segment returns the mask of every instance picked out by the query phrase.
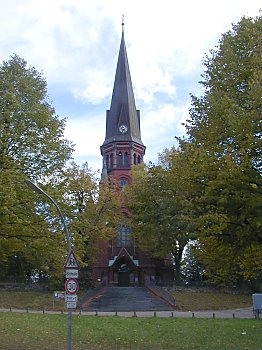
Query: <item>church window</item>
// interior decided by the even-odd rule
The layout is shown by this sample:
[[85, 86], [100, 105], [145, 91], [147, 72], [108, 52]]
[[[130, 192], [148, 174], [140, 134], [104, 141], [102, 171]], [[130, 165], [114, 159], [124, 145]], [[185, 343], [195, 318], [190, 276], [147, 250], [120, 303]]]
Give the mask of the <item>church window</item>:
[[111, 152], [110, 157], [110, 169], [114, 168], [113, 167], [113, 155]]
[[125, 152], [124, 157], [124, 166], [127, 167], [128, 165], [128, 154], [129, 153]]
[[118, 166], [122, 166], [123, 164], [123, 156], [122, 152], [119, 152], [118, 155]]
[[120, 247], [127, 247], [131, 245], [131, 235], [130, 228], [123, 224], [119, 224], [118, 226], [117, 235], [117, 246]]
[[124, 187], [128, 184], [128, 180], [126, 179], [120, 179], [119, 181], [119, 185], [120, 187]]
[[137, 157], [135, 152], [133, 155], [133, 164], [137, 164]]
[[137, 163], [140, 164], [141, 162], [141, 158], [139, 154], [137, 158]]

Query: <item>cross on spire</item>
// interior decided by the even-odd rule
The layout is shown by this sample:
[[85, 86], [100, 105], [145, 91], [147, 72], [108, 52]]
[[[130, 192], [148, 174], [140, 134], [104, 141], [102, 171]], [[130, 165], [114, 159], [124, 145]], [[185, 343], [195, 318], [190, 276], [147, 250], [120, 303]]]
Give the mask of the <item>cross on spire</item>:
[[124, 31], [124, 13], [122, 16], [122, 31]]

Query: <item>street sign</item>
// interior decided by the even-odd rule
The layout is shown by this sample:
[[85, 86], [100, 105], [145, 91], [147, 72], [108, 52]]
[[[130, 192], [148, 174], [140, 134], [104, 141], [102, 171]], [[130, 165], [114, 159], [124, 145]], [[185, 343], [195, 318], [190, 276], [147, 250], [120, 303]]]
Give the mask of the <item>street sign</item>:
[[77, 269], [73, 269], [69, 268], [71, 269], [66, 269], [65, 272], [65, 277], [68, 278], [78, 278], [78, 271]]
[[60, 291], [55, 291], [54, 294], [54, 298], [57, 299], [64, 299], [65, 297], [65, 293]]
[[76, 296], [78, 295], [70, 295], [66, 294], [65, 299], [66, 302], [77, 302], [78, 297]]
[[66, 293], [72, 295], [77, 294], [79, 288], [77, 279], [73, 278], [70, 278], [66, 280], [65, 287]]
[[75, 256], [72, 250], [71, 250], [68, 256], [64, 265], [64, 269], [66, 270], [67, 269], [75, 269], [79, 270], [80, 268]]
[[67, 309], [76, 309], [76, 302], [67, 302], [66, 305]]

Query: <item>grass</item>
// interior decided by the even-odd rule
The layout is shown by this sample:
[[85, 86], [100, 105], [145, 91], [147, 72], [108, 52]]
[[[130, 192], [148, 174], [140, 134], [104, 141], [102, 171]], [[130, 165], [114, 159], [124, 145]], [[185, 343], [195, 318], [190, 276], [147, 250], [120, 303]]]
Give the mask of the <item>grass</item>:
[[[232, 294], [213, 292], [191, 292], [183, 291], [181, 292], [174, 292], [173, 294], [176, 300], [177, 308], [179, 310], [188, 311], [211, 310], [218, 310], [251, 307], [252, 305], [252, 300], [251, 295], [243, 294]], [[19, 291], [0, 291], [0, 308], [9, 308], [28, 309], [42, 310], [43, 308], [46, 310], [56, 310], [58, 311], [65, 310], [65, 305], [63, 300], [53, 299], [53, 293], [47, 293]]]
[[34, 292], [24, 291], [0, 291], [0, 308], [9, 308], [26, 309], [28, 308], [32, 310], [54, 310], [58, 311], [65, 310], [65, 305], [64, 300], [58, 299], [53, 299], [53, 293]]
[[187, 311], [221, 310], [231, 309], [246, 308], [252, 306], [252, 296], [247, 294], [236, 294], [213, 292], [190, 292], [184, 291], [182, 292], [173, 292], [178, 310]]
[[[212, 319], [187, 319], [165, 318], [133, 318], [82, 316], [73, 316], [72, 323], [72, 350], [102, 349], [106, 350], [135, 349], [148, 350], [191, 349], [228, 350], [261, 349], [262, 341], [262, 319], [251, 319], [247, 320], [239, 319], [230, 320]], [[58, 350], [67, 348], [67, 315], [57, 315], [18, 313], [0, 313], [0, 350], [19, 349]]]
[[[118, 350], [122, 349], [151, 350], [209, 349], [224, 350], [262, 349], [262, 319], [209, 319], [155, 318], [135, 318], [83, 316], [73, 315], [72, 324], [72, 350], [85, 350], [89, 349]], [[48, 314], [18, 313], [5, 312], [0, 314], [0, 350], [20, 349], [27, 350], [54, 350], [67, 349], [67, 315], [59, 314], [52, 315]], [[174, 293], [178, 305], [178, 309], [190, 311], [205, 310], [210, 309], [214, 310], [247, 307], [252, 305], [251, 296], [234, 294], [193, 292], [180, 291]], [[49, 310], [53, 309], [53, 293], [45, 293], [14, 291], [0, 291], [0, 308], [15, 308], [22, 309]], [[65, 309], [63, 300], [55, 300], [54, 309], [60, 311]]]

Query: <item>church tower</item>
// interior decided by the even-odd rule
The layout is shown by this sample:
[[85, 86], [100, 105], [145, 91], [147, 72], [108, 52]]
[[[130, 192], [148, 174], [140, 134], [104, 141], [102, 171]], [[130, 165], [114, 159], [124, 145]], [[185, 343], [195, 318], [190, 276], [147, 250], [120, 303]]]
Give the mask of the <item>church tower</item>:
[[[120, 188], [125, 186], [131, 183], [131, 166], [142, 163], [146, 148], [141, 140], [140, 121], [140, 111], [136, 109], [135, 101], [128, 61], [124, 35], [124, 25], [122, 22], [122, 34], [112, 95], [110, 108], [106, 113], [106, 132], [105, 139], [101, 147], [101, 154], [103, 158], [103, 166], [101, 178], [101, 184], [107, 180], [108, 176], [112, 176], [117, 182]], [[155, 279], [157, 277], [163, 278], [165, 274], [172, 275], [172, 270], [170, 270], [170, 259], [155, 259], [149, 253], [143, 252], [135, 245], [131, 238], [130, 228], [120, 223], [118, 227], [116, 240], [109, 242], [103, 242], [99, 245], [100, 251], [96, 266], [93, 267], [92, 274], [94, 280], [104, 280], [110, 284], [121, 286], [129, 286], [144, 285], [147, 281]], [[123, 215], [128, 215], [124, 208], [122, 208]]]
[[140, 124], [140, 111], [136, 109], [134, 95], [127, 56], [124, 34], [124, 25], [122, 22], [122, 35], [118, 59], [113, 90], [110, 108], [107, 112], [106, 117], [106, 133], [105, 140], [101, 148], [101, 152], [103, 159], [103, 163], [102, 180], [110, 175], [118, 181], [120, 187], [127, 185], [131, 180], [129, 173], [132, 165], [142, 163], [145, 151], [145, 147], [141, 139]]

